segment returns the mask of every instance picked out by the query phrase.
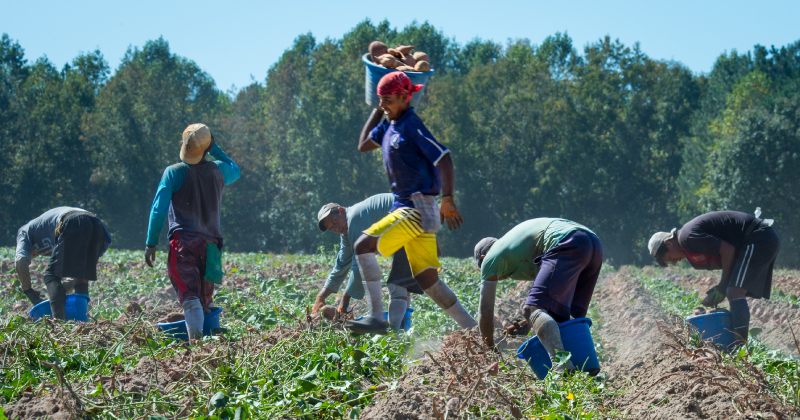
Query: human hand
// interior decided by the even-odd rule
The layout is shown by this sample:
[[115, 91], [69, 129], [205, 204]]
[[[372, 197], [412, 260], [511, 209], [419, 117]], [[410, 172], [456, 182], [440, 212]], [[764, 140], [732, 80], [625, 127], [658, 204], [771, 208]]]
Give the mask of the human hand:
[[442, 204], [440, 210], [440, 222], [443, 223], [447, 219], [448, 229], [451, 230], [456, 230], [460, 228], [463, 222], [463, 218], [460, 214], [456, 207], [452, 196], [442, 197]]
[[725, 294], [719, 291], [717, 285], [707, 292], [706, 296], [701, 303], [703, 306], [710, 307], [715, 307], [721, 303], [725, 298]]
[[153, 262], [155, 261], [156, 247], [154, 246], [147, 245], [144, 254], [145, 261], [146, 263], [149, 267], [153, 267]]

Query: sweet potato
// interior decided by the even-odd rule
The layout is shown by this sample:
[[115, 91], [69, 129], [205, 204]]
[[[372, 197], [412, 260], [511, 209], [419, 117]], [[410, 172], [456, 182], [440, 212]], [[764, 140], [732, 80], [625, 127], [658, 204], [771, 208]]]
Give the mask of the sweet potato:
[[183, 313], [176, 312], [172, 312], [168, 314], [167, 313], [166, 319], [169, 323], [181, 321], [185, 319], [185, 317]]
[[400, 65], [396, 67], [395, 66], [395, 70], [404, 71], [402, 72], [411, 71], [415, 71], [414, 67], [409, 66], [405, 65]]
[[414, 67], [417, 61], [410, 55], [406, 55], [401, 60], [404, 64], [410, 66], [410, 67]]
[[417, 51], [412, 55], [417, 62], [421, 61], [425, 61], [429, 63], [430, 63], [430, 60], [427, 54], [423, 52], [419, 51]]
[[337, 309], [335, 306], [330, 305], [326, 305], [321, 308], [321, 312], [326, 319], [331, 320], [335, 317]]
[[393, 56], [389, 54], [384, 54], [378, 58], [378, 61], [381, 66], [391, 69], [393, 69], [402, 64], [398, 59]]
[[125, 311], [129, 313], [137, 314], [143, 311], [142, 310], [142, 309], [138, 302], [130, 301], [125, 307]]
[[369, 46], [368, 50], [372, 59], [376, 64], [380, 64], [378, 58], [386, 54], [388, 49], [386, 45], [382, 42], [378, 41], [373, 41]]
[[406, 46], [402, 45], [394, 48], [394, 49], [398, 51], [403, 55], [410, 55], [412, 50], [414, 49], [414, 46]]
[[425, 72], [430, 71], [431, 68], [429, 63], [425, 61], [418, 61], [414, 67], [415, 71], [420, 72]]

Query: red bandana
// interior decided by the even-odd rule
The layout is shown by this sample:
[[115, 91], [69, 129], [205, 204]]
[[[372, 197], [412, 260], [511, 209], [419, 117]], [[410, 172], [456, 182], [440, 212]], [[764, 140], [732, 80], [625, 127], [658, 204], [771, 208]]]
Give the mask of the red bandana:
[[407, 101], [410, 101], [413, 93], [417, 92], [425, 85], [412, 85], [410, 78], [404, 73], [400, 71], [394, 71], [383, 76], [380, 81], [377, 87], [377, 93], [379, 96], [398, 95], [407, 95]]

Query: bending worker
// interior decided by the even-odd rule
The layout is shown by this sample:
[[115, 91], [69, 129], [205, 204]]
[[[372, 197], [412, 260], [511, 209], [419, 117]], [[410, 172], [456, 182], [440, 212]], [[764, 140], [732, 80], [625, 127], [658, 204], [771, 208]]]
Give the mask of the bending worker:
[[[453, 292], [438, 276], [439, 263], [437, 254], [436, 235], [442, 221], [446, 219], [451, 228], [459, 229], [463, 219], [453, 203], [454, 174], [450, 151], [436, 140], [410, 105], [411, 96], [423, 86], [413, 84], [404, 72], [396, 71], [383, 76], [377, 87], [381, 110], [373, 110], [362, 130], [358, 146], [359, 151], [365, 152], [380, 148], [394, 198], [390, 213], [364, 231], [355, 244], [356, 257], [364, 286], [371, 304], [371, 314], [360, 321], [347, 321], [346, 327], [357, 333], [370, 333], [385, 334], [389, 325], [383, 320], [383, 305], [381, 287], [381, 271], [374, 253], [379, 252], [386, 257], [404, 247], [414, 276], [421, 289], [463, 328], [470, 328], [476, 325], [475, 321], [464, 309]], [[442, 209], [440, 211], [435, 197], [442, 191]], [[386, 120], [380, 121], [385, 114]]]
[[43, 301], [38, 292], [32, 289], [29, 268], [31, 258], [41, 255], [50, 255], [50, 260], [44, 275], [44, 281], [53, 317], [61, 320], [65, 320], [66, 290], [62, 282], [63, 276], [76, 279], [74, 289], [76, 293], [88, 295], [88, 282], [97, 280], [97, 264], [100, 258], [108, 250], [111, 240], [103, 224], [97, 216], [83, 209], [72, 207], [59, 207], [47, 211], [20, 228], [17, 235], [16, 256], [16, 270], [24, 293], [34, 305]]
[[[339, 290], [349, 272], [349, 280], [338, 309], [341, 314], [347, 314], [350, 298], [360, 299], [364, 298], [364, 288], [353, 249], [353, 245], [363, 231], [389, 214], [395, 198], [389, 193], [375, 195], [346, 209], [333, 202], [322, 207], [318, 214], [318, 226], [321, 231], [329, 230], [340, 235], [340, 245], [334, 267], [316, 298], [313, 308], [314, 312], [319, 311], [328, 296]], [[399, 329], [409, 304], [409, 292], [419, 294], [423, 293], [412, 276], [410, 266], [404, 248], [400, 248], [394, 255], [390, 274], [386, 284], [390, 294], [390, 302], [388, 312], [388, 322], [393, 329]]]
[[[185, 321], [189, 337], [194, 339], [202, 337], [204, 314], [210, 312], [215, 284], [222, 283], [221, 252], [223, 240], [220, 230], [221, 200], [223, 187], [237, 180], [241, 174], [239, 168], [217, 145], [208, 127], [203, 124], [191, 124], [183, 131], [180, 153], [180, 162], [166, 168], [160, 182], [152, 205], [146, 242], [145, 261], [152, 268], [160, 232], [167, 217], [169, 230], [168, 275], [184, 310]], [[217, 160], [210, 161], [205, 159], [207, 153]]]
[[[480, 291], [479, 320], [480, 330], [486, 345], [490, 348], [494, 347], [494, 326], [493, 321], [497, 281], [509, 278], [516, 280], [534, 280], [529, 295], [523, 307], [523, 316], [529, 322], [522, 332], [526, 334], [532, 328], [547, 351], [554, 366], [556, 351], [564, 351], [558, 324], [573, 318], [585, 317], [603, 263], [603, 248], [597, 236], [586, 227], [568, 220], [551, 218], [537, 218], [523, 222], [512, 229], [501, 238], [484, 238], [475, 246], [474, 255], [475, 261], [481, 271], [482, 282]], [[567, 362], [565, 369], [573, 369], [572, 362]]]
[[648, 245], [650, 253], [658, 264], [663, 267], [670, 263], [676, 263], [686, 258], [692, 267], [699, 270], [722, 270], [720, 282], [708, 291], [701, 304], [707, 307], [715, 307], [727, 297], [734, 331], [742, 342], [746, 343], [749, 332], [750, 314], [746, 296], [769, 299], [770, 295], [774, 263], [780, 247], [780, 240], [776, 232], [771, 228], [772, 220], [763, 220], [746, 213], [735, 211], [717, 211], [701, 215], [684, 224], [681, 229], [673, 229], [669, 232], [657, 232], [651, 238]]

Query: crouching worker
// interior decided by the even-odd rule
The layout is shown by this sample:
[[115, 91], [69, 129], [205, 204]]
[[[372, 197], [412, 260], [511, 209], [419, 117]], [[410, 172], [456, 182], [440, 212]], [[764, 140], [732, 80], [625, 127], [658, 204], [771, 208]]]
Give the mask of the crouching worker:
[[[413, 85], [407, 75], [398, 71], [384, 75], [377, 86], [381, 110], [374, 110], [363, 127], [358, 146], [360, 152], [382, 149], [382, 157], [394, 197], [390, 213], [364, 231], [355, 243], [355, 253], [364, 287], [371, 303], [371, 314], [360, 321], [349, 321], [345, 326], [355, 332], [385, 334], [388, 326], [383, 319], [383, 305], [381, 287], [381, 271], [374, 253], [379, 252], [384, 256], [392, 255], [402, 248], [406, 251], [413, 275], [421, 289], [462, 328], [472, 328], [477, 324], [461, 305], [453, 291], [438, 277], [439, 262], [437, 252], [436, 233], [445, 219], [452, 230], [460, 227], [463, 220], [453, 201], [454, 174], [450, 151], [436, 140], [410, 105], [411, 96], [423, 86]], [[436, 195], [443, 193], [441, 210], [436, 201]], [[387, 119], [381, 123], [384, 114]]]
[[[239, 168], [221, 149], [215, 142], [208, 127], [202, 124], [192, 124], [183, 131], [180, 153], [181, 162], [167, 167], [158, 186], [151, 210], [146, 244], [145, 261], [152, 268], [160, 232], [167, 216], [169, 232], [168, 275], [183, 307], [186, 325], [190, 338], [201, 338], [205, 314], [212, 302], [214, 283], [222, 283], [221, 252], [223, 240], [220, 230], [221, 199], [223, 187], [237, 180], [241, 174]], [[217, 160], [210, 161], [205, 159], [207, 152]]]
[[[481, 271], [481, 283], [479, 313], [479, 325], [485, 344], [490, 348], [494, 348], [494, 311], [497, 281], [509, 278], [516, 280], [533, 280], [533, 284], [523, 308], [523, 316], [529, 322], [522, 332], [526, 333], [531, 329], [538, 336], [555, 367], [556, 352], [564, 350], [558, 324], [573, 318], [585, 317], [587, 312], [603, 261], [603, 248], [597, 236], [590, 229], [569, 220], [549, 218], [536, 218], [519, 224], [499, 239], [485, 237], [475, 246], [474, 255], [475, 261]], [[569, 370], [575, 367], [569, 362], [564, 367]]]
[[[389, 214], [394, 202], [394, 196], [390, 193], [374, 195], [348, 208], [344, 208], [334, 203], [323, 206], [318, 213], [318, 226], [321, 231], [329, 230], [340, 235], [340, 245], [334, 268], [316, 298], [313, 308], [315, 312], [319, 311], [328, 296], [338, 291], [348, 273], [349, 280], [338, 308], [341, 317], [347, 314], [351, 297], [357, 299], [364, 299], [364, 290], [360, 273], [353, 249], [353, 245], [363, 231]], [[410, 266], [404, 248], [400, 248], [394, 255], [390, 274], [386, 284], [391, 294], [388, 312], [389, 325], [395, 329], [399, 329], [410, 302], [408, 293], [423, 294], [412, 275]]]
[[683, 225], [681, 229], [673, 229], [669, 232], [657, 232], [651, 238], [648, 245], [650, 253], [658, 264], [663, 267], [670, 263], [676, 263], [686, 258], [692, 267], [699, 270], [722, 270], [720, 282], [708, 291], [701, 304], [707, 307], [715, 307], [727, 297], [731, 315], [732, 325], [742, 344], [746, 343], [749, 332], [750, 314], [746, 296], [769, 299], [770, 295], [774, 263], [780, 247], [780, 240], [776, 232], [771, 228], [772, 220], [763, 220], [746, 213], [735, 211], [717, 211], [701, 215]]
[[83, 209], [71, 207], [59, 207], [50, 210], [30, 221], [19, 229], [17, 236], [16, 255], [16, 270], [24, 293], [34, 305], [43, 301], [38, 292], [32, 289], [29, 268], [31, 258], [41, 255], [50, 255], [50, 260], [44, 275], [44, 281], [53, 317], [61, 320], [65, 320], [66, 290], [62, 282], [63, 276], [76, 279], [74, 288], [76, 293], [88, 295], [88, 281], [97, 279], [97, 262], [109, 247], [111, 240], [103, 224], [97, 216]]

